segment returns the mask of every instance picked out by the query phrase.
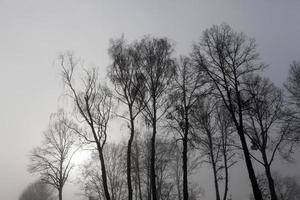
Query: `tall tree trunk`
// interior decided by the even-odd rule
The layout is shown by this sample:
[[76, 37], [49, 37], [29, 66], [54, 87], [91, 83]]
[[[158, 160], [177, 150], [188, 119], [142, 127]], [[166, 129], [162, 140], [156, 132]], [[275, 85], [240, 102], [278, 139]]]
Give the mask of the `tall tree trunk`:
[[[237, 131], [240, 138], [241, 143], [244, 155], [249, 177], [252, 187], [252, 189], [255, 200], [263, 200], [262, 194], [258, 184], [254, 170], [249, 151], [244, 133], [243, 118], [243, 111], [241, 98], [239, 89], [238, 88], [239, 82], [238, 82], [236, 74], [235, 75], [235, 92], [237, 96], [238, 108], [239, 124], [235, 118], [234, 109], [232, 109], [232, 115], [234, 116], [235, 120], [234, 120], [236, 125]], [[230, 94], [227, 95], [230, 97]]]
[[152, 200], [157, 200], [157, 195], [156, 182], [155, 165], [155, 149], [156, 131], [156, 120], [157, 119], [153, 120], [153, 132], [151, 140], [151, 155], [150, 172], [151, 185], [152, 195]]
[[58, 190], [59, 196], [59, 200], [62, 200], [62, 188], [59, 188]]
[[[223, 200], [227, 200], [228, 190], [229, 175], [228, 170], [227, 155], [226, 151], [227, 150], [223, 149], [223, 156], [224, 162], [225, 178], [224, 189]], [[226, 146], [222, 147], [225, 148], [226, 148]]]
[[176, 181], [178, 196], [178, 200], [181, 200], [182, 198], [181, 191], [181, 187], [180, 182], [181, 184], [180, 175], [180, 171], [179, 173], [180, 168], [180, 164], [182, 163], [179, 163], [179, 159], [177, 159], [176, 162]]
[[103, 187], [106, 200], [110, 200], [111, 199], [110, 196], [108, 188], [107, 179], [105, 163], [103, 153], [103, 149], [101, 148], [99, 143], [97, 143], [99, 156], [101, 168], [101, 173], [102, 173], [101, 175]]
[[130, 118], [130, 137], [128, 141], [127, 152], [127, 180], [128, 196], [128, 200], [132, 200], [133, 191], [132, 187], [131, 176], [131, 149], [134, 136], [134, 121], [132, 112], [132, 108], [130, 107], [129, 106]]
[[216, 165], [213, 160], [212, 164], [214, 177], [214, 183], [216, 196], [216, 200], [220, 200], [220, 195], [218, 181], [216, 166]]
[[151, 169], [150, 164], [150, 158], [149, 161], [147, 156], [147, 186], [146, 184], [147, 188], [146, 186], [147, 190], [147, 199], [150, 200], [151, 200], [152, 191], [151, 190], [151, 174], [150, 170], [151, 172], [150, 167]]
[[273, 179], [272, 176], [270, 167], [268, 162], [267, 157], [265, 152], [262, 152], [262, 156], [263, 158], [265, 171], [268, 182], [269, 189], [271, 197], [271, 200], [276, 200], [278, 199], [277, 196], [275, 188], [275, 184]]
[[252, 162], [250, 156], [249, 150], [247, 145], [243, 130], [240, 126], [238, 129], [238, 135], [239, 135], [245, 159], [246, 166], [248, 171], [248, 175], [252, 186], [252, 189], [255, 200], [263, 200], [261, 191], [260, 190], [253, 167]]
[[135, 193], [135, 200], [138, 200], [138, 184], [137, 181], [138, 183], [137, 178], [137, 174], [136, 174], [134, 183]]
[[63, 181], [64, 183], [63, 176], [63, 159], [64, 161], [63, 157], [63, 153], [61, 153], [60, 156], [61, 156], [60, 160], [59, 177], [59, 186], [58, 190], [59, 196], [59, 200], [62, 200], [62, 196], [63, 184], [64, 186]]
[[188, 200], [188, 175], [187, 171], [188, 171], [187, 167], [188, 161], [187, 155], [188, 151], [188, 142], [189, 124], [189, 106], [187, 106], [186, 93], [186, 89], [185, 80], [184, 82], [183, 96], [184, 110], [184, 129], [183, 148], [183, 153], [182, 157], [183, 163], [182, 167], [183, 169], [183, 200]]
[[183, 141], [183, 147], [182, 158], [183, 164], [182, 162], [183, 176], [183, 200], [188, 200], [188, 177], [187, 168], [187, 164], [188, 158], [187, 160], [187, 155], [188, 147], [187, 149], [188, 143], [188, 121], [186, 118], [185, 123], [185, 129]]
[[220, 200], [220, 195], [218, 181], [216, 165], [215, 160], [213, 149], [213, 143], [211, 135], [211, 133], [207, 133], [209, 145], [210, 155], [213, 171], [214, 179], [214, 183], [216, 196], [216, 200]]
[[136, 165], [137, 181], [139, 193], [139, 199], [142, 200], [142, 196], [141, 185], [140, 168], [139, 161], [140, 163], [139, 154], [139, 150], [137, 141], [135, 145], [136, 157], [136, 162], [135, 160]]
[[156, 155], [155, 148], [155, 144], [157, 129], [156, 125], [157, 121], [156, 112], [157, 112], [156, 107], [156, 100], [154, 95], [153, 100], [153, 112], [152, 125], [153, 131], [151, 139], [151, 155], [150, 172], [151, 184], [152, 196], [152, 200], [157, 200], [157, 195], [156, 182], [155, 165], [155, 153]]

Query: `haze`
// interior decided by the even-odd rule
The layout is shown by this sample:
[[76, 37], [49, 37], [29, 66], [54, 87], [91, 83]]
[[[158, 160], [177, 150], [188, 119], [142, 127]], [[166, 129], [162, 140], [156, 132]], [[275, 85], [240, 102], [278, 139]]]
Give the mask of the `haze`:
[[[189, 54], [193, 42], [198, 40], [202, 31], [214, 24], [228, 23], [234, 30], [245, 32], [248, 36], [255, 37], [262, 60], [270, 66], [265, 73], [279, 86], [286, 80], [289, 64], [294, 60], [300, 60], [300, 25], [300, 1], [295, 0], [279, 1], [281, 0], [263, 1], [256, 0], [248, 1], [229, 0], [225, 1], [175, 0], [121, 0], [117, 1], [93, 0], [0, 0], [0, 90], [2, 94], [0, 100], [0, 137], [0, 198], [4, 200], [16, 200], [24, 188], [36, 178], [27, 172], [28, 159], [29, 151], [41, 142], [42, 133], [47, 127], [50, 113], [55, 112], [64, 102], [59, 98], [62, 94], [63, 88], [59, 68], [55, 63], [59, 53], [70, 50], [83, 59], [88, 66], [95, 65], [100, 67], [103, 79], [110, 61], [107, 52], [110, 39], [118, 37], [124, 34], [126, 39], [130, 41], [137, 39], [144, 35], [166, 36], [176, 43], [176, 55]], [[249, 193], [247, 175], [243, 177], [233, 177], [232, 187], [238, 187], [233, 195], [234, 199], [240, 199]], [[297, 151], [295, 164], [291, 166], [280, 162], [276, 165], [276, 169], [281, 170], [285, 174], [299, 176], [300, 155]], [[79, 192], [74, 183], [68, 183], [64, 196], [64, 200], [80, 199], [75, 193]], [[210, 187], [206, 185], [209, 178], [204, 173], [199, 181], [206, 188]], [[112, 140], [126, 136], [122, 133], [115, 132], [110, 139]], [[206, 193], [207, 200], [214, 195], [208, 189]], [[241, 164], [241, 173], [245, 171], [243, 162]]]

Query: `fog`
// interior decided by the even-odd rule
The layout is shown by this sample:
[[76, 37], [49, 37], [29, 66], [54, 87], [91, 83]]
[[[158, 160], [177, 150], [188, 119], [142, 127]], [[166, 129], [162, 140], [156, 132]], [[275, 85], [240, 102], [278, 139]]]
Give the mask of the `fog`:
[[[69, 50], [73, 51], [78, 57], [82, 58], [87, 66], [98, 66], [103, 80], [107, 71], [107, 67], [111, 62], [107, 53], [110, 39], [123, 36], [129, 41], [138, 39], [145, 35], [165, 36], [175, 42], [176, 55], [189, 54], [193, 43], [198, 40], [203, 30], [215, 24], [228, 23], [235, 31], [241, 31], [256, 39], [257, 48], [261, 56], [261, 60], [270, 66], [265, 70], [265, 74], [280, 87], [286, 79], [289, 66], [292, 61], [300, 59], [300, 36], [300, 2], [295, 0], [282, 1], [278, 0], [268, 1], [237, 1], [231, 0], [227, 1], [173, 0], [155, 0], [151, 1], [141, 0], [112, 1], [100, 0], [24, 0], [0, 0], [0, 90], [2, 94], [0, 100], [0, 137], [0, 155], [1, 159], [0, 170], [0, 199], [13, 200], [18, 198], [25, 187], [38, 178], [29, 174], [27, 170], [30, 150], [41, 142], [43, 132], [47, 128], [50, 114], [67, 103], [61, 96], [64, 90], [57, 61], [59, 53]], [[244, 163], [240, 162], [235, 168], [236, 175], [232, 175], [233, 199], [247, 200], [250, 186]], [[295, 163], [291, 165], [277, 160], [274, 169], [287, 175], [298, 176], [300, 164], [300, 152], [295, 152]], [[64, 193], [64, 200], [81, 199], [80, 191], [75, 179], [76, 172], [72, 172], [71, 180], [67, 184]], [[204, 168], [199, 177], [199, 183], [206, 191], [206, 200], [214, 197], [212, 183], [208, 174], [209, 168]], [[109, 139], [111, 141], [118, 140], [127, 136], [119, 127], [115, 127]]]

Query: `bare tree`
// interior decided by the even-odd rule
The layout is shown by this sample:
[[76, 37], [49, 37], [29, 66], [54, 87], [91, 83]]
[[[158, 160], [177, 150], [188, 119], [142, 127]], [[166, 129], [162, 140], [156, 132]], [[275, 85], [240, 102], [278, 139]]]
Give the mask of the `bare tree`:
[[287, 90], [289, 94], [290, 102], [291, 103], [299, 108], [300, 108], [300, 61], [294, 61], [290, 66], [289, 74], [288, 79], [285, 85], [285, 87]]
[[146, 124], [152, 127], [151, 148], [151, 191], [153, 200], [158, 200], [156, 184], [155, 163], [155, 144], [157, 132], [158, 121], [164, 116], [166, 109], [165, 110], [166, 98], [166, 93], [174, 76], [175, 72], [175, 66], [174, 61], [171, 56], [173, 51], [172, 45], [170, 43], [166, 38], [157, 38], [146, 37], [134, 43], [134, 64], [137, 68], [145, 85], [146, 97], [143, 103], [144, 107], [143, 114]]
[[[274, 177], [275, 187], [277, 194], [279, 200], [298, 200], [300, 197], [300, 190], [299, 179], [296, 177], [284, 177], [277, 173], [274, 173]], [[266, 178], [265, 174], [260, 174], [259, 173], [258, 178], [259, 185], [263, 194], [264, 199], [267, 200], [271, 199], [267, 178]], [[250, 199], [253, 199], [253, 196], [250, 196]]]
[[247, 103], [245, 131], [250, 140], [252, 145], [251, 150], [259, 150], [261, 159], [254, 156], [252, 157], [264, 167], [269, 186], [271, 197], [272, 200], [277, 200], [277, 198], [275, 186], [271, 171], [271, 165], [273, 162], [275, 156], [277, 152], [285, 147], [283, 146], [292, 145], [289, 141], [289, 131], [282, 126], [285, 116], [283, 96], [282, 91], [267, 79], [256, 75], [251, 75], [246, 77], [244, 95]]
[[141, 102], [143, 102], [143, 84], [135, 65], [133, 63], [133, 55], [131, 47], [125, 44], [124, 38], [122, 38], [111, 42], [109, 50], [110, 55], [114, 63], [109, 67], [109, 76], [111, 81], [114, 85], [117, 99], [121, 102], [127, 106], [127, 111], [130, 113], [120, 116], [129, 122], [130, 136], [128, 140], [127, 149], [127, 176], [128, 198], [130, 200], [132, 200], [133, 196], [132, 182], [131, 177], [131, 170], [132, 164], [131, 160], [132, 144], [134, 139], [135, 129], [135, 120], [138, 115], [142, 110], [144, 106]]
[[80, 63], [74, 57], [71, 52], [66, 54], [60, 56], [60, 62], [62, 70], [62, 74], [63, 80], [68, 90], [68, 95], [73, 102], [79, 121], [83, 127], [81, 130], [75, 129], [74, 130], [85, 142], [96, 146], [101, 166], [101, 178], [106, 200], [110, 200], [111, 198], [109, 191], [106, 172], [105, 161], [103, 153], [103, 149], [107, 141], [107, 133], [108, 123], [112, 116], [112, 107], [113, 107], [111, 91], [106, 87], [100, 84], [97, 70], [94, 68], [90, 70], [84, 70], [84, 72], [77, 80], [73, 80], [76, 78], [74, 74], [76, 69]]
[[[171, 200], [178, 198], [178, 188], [182, 193], [182, 160], [180, 150], [175, 147], [174, 144], [176, 142], [169, 138], [158, 137], [156, 140], [156, 160], [155, 164], [157, 191], [157, 195], [159, 199]], [[138, 154], [138, 158], [139, 164], [134, 163], [133, 172], [137, 179], [133, 179], [133, 180], [137, 188], [135, 189], [142, 193], [140, 197], [136, 195], [136, 199], [144, 199], [151, 200], [152, 193], [151, 192], [151, 175], [150, 171], [151, 167], [151, 137], [145, 132], [145, 137], [141, 137], [137, 140], [135, 140], [135, 144], [138, 149], [134, 149], [133, 154], [134, 159]], [[195, 184], [190, 184], [190, 191], [196, 196], [200, 194], [198, 189]], [[195, 164], [191, 162], [195, 159], [189, 159], [190, 163], [189, 164], [190, 167], [187, 175], [191, 175], [191, 169]], [[176, 174], [176, 170], [177, 168], [180, 172]], [[175, 184], [176, 179], [179, 186]], [[133, 159], [135, 163], [138, 160]], [[193, 157], [190, 154], [189, 157]], [[181, 200], [181, 198], [177, 200]]]
[[135, 133], [135, 136], [133, 144], [134, 146], [132, 155], [133, 161], [134, 182], [135, 188], [135, 199], [143, 200], [142, 181], [142, 176], [144, 176], [142, 166], [143, 153], [142, 152], [143, 146], [142, 144], [140, 135], [141, 135], [138, 131], [136, 135]]
[[262, 200], [262, 195], [257, 182], [250, 155], [244, 130], [244, 101], [242, 95], [243, 76], [261, 69], [265, 66], [258, 62], [258, 55], [254, 40], [248, 38], [242, 33], [236, 33], [227, 25], [224, 24], [219, 26], [214, 26], [204, 31], [200, 42], [194, 45], [193, 53], [192, 54], [196, 65], [200, 72], [204, 72], [214, 89], [216, 98], [220, 98], [228, 111], [237, 131], [242, 147], [250, 181], [251, 181], [252, 189], [256, 200]]
[[[171, 157], [172, 151], [172, 145], [168, 141], [158, 137], [156, 140], [156, 160], [155, 165], [156, 177], [157, 199], [171, 199], [171, 192], [173, 188], [173, 184], [170, 181], [170, 173], [169, 168], [171, 163], [172, 155]], [[142, 156], [141, 163], [141, 173], [143, 178], [144, 192], [144, 198], [150, 200], [152, 199], [152, 189], [151, 180], [152, 176], [151, 171], [151, 137], [146, 133], [144, 138], [140, 141], [142, 149], [141, 154], [142, 152], [141, 158]]]
[[300, 137], [298, 136], [300, 131], [300, 80], [300, 61], [294, 61], [290, 66], [290, 68], [287, 82], [284, 85], [286, 90], [288, 94], [288, 102], [290, 110], [290, 115], [288, 119], [287, 120], [287, 126], [289, 126], [290, 130], [290, 131], [294, 133], [294, 140], [295, 138], [298, 142], [300, 141]]
[[228, 199], [229, 183], [229, 168], [236, 164], [238, 161], [236, 155], [237, 154], [235, 145], [236, 141], [235, 132], [236, 131], [233, 125], [232, 121], [228, 112], [224, 106], [224, 105], [219, 103], [217, 106], [216, 121], [219, 133], [219, 143], [221, 151], [223, 163], [220, 165], [219, 169], [224, 171], [224, 175], [222, 177], [222, 174], [220, 180], [224, 180], [224, 189], [223, 200], [230, 200], [231, 198], [230, 196]]
[[19, 198], [19, 200], [55, 200], [53, 192], [49, 186], [49, 185], [46, 184], [40, 181], [36, 181], [28, 186], [22, 193]]
[[[201, 155], [203, 158], [203, 162], [209, 163], [212, 167], [216, 197], [217, 200], [224, 199], [222, 200], [227, 200], [228, 192], [229, 179], [229, 175], [228, 171], [237, 161], [234, 159], [236, 154], [233, 147], [234, 141], [233, 135], [234, 131], [231, 120], [228, 116], [228, 114], [221, 104], [212, 100], [212, 99], [208, 97], [204, 99], [199, 99], [197, 103], [197, 109], [192, 113], [193, 128], [194, 132], [192, 141], [195, 148], [201, 151]], [[223, 196], [221, 196], [220, 183], [224, 179], [224, 190]]]
[[52, 186], [58, 190], [59, 200], [62, 200], [62, 196], [63, 188], [69, 176], [69, 174], [73, 166], [71, 162], [73, 156], [76, 151], [75, 144], [75, 140], [73, 131], [68, 127], [74, 126], [72, 122], [68, 120], [63, 110], [59, 110], [58, 113], [52, 114], [51, 116], [48, 130], [44, 134], [44, 140], [42, 145], [33, 149], [30, 156], [31, 162], [29, 166], [29, 171], [32, 173], [38, 173], [41, 177], [41, 181]]
[[179, 63], [176, 68], [177, 75], [174, 82], [171, 95], [169, 97], [171, 107], [168, 112], [167, 116], [169, 127], [180, 137], [177, 139], [182, 141], [182, 154], [183, 162], [182, 160], [183, 182], [183, 199], [188, 200], [188, 167], [187, 165], [188, 161], [188, 145], [190, 129], [190, 116], [193, 110], [194, 105], [197, 101], [197, 99], [204, 95], [206, 91], [202, 90], [205, 84], [202, 74], [198, 73], [195, 73], [192, 63], [190, 59], [186, 57], [184, 59], [182, 56]]
[[[109, 143], [105, 146], [104, 151], [104, 157], [106, 164], [107, 175], [108, 183], [108, 187], [110, 191], [112, 200], [123, 200], [127, 199], [126, 193], [125, 180], [125, 170], [124, 147], [120, 144]], [[81, 171], [79, 179], [80, 184], [82, 185], [86, 196], [90, 196], [99, 199], [105, 199], [105, 194], [104, 189], [102, 183], [101, 171], [99, 163], [99, 156], [97, 156], [96, 152], [91, 152], [91, 158], [84, 163], [84, 164], [80, 166]]]
[[[183, 199], [182, 189], [183, 187], [183, 180], [182, 182], [183, 174], [183, 167], [182, 169], [183, 161], [182, 150], [183, 146], [177, 145], [172, 148], [172, 152], [170, 156], [172, 160], [169, 168], [170, 172], [171, 181], [173, 182], [174, 186], [175, 186], [173, 190], [176, 195], [173, 195], [177, 197], [176, 199], [181, 200]], [[187, 162], [188, 167], [189, 165], [187, 172], [187, 176], [190, 177], [193, 175], [195, 175], [198, 169], [200, 162], [199, 156], [196, 156], [196, 151], [190, 150], [189, 149], [187, 156], [188, 157]], [[188, 185], [189, 191], [188, 190], [189, 195], [189, 199], [199, 199], [202, 194], [201, 188], [199, 186], [196, 182], [193, 182], [193, 180], [189, 180], [189, 187]], [[177, 138], [176, 140], [175, 137], [173, 142], [173, 140], [169, 141], [173, 144], [176, 143]]]

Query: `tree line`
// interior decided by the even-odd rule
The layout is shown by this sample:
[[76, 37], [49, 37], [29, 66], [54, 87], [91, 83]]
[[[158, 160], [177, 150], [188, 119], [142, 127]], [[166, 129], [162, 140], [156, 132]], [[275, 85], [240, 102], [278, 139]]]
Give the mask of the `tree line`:
[[[270, 79], [261, 75], [266, 66], [261, 60], [256, 48], [255, 40], [242, 33], [236, 32], [227, 24], [213, 25], [203, 32], [198, 42], [194, 43], [189, 55], [174, 57], [175, 48], [168, 38], [147, 36], [129, 43], [124, 37], [111, 40], [108, 52], [112, 62], [107, 68], [108, 84], [100, 81], [98, 68], [85, 68], [79, 59], [69, 52], [60, 55], [59, 64], [68, 99], [72, 101], [73, 111], [69, 117], [62, 109], [51, 116], [48, 130], [45, 132], [43, 145], [32, 150], [29, 171], [40, 175], [41, 181], [56, 188], [61, 200], [63, 187], [73, 166], [71, 160], [77, 149], [88, 146], [92, 148], [91, 158], [81, 168], [79, 182], [85, 195], [91, 199], [120, 200], [162, 200], [172, 199], [185, 200], [202, 199], [203, 191], [194, 176], [201, 171], [203, 164], [211, 166], [211, 178], [213, 182], [216, 200], [231, 200], [230, 177], [230, 168], [238, 162], [244, 162], [252, 189], [252, 198], [256, 200], [270, 199], [274, 200], [293, 199], [298, 193], [282, 195], [285, 191], [296, 191], [296, 189], [283, 191], [276, 188], [282, 183], [288, 188], [298, 188], [297, 183], [280, 177], [272, 171], [272, 165], [275, 159], [291, 160], [294, 150], [299, 142], [300, 80], [300, 62], [292, 62], [287, 80], [282, 88], [277, 87]], [[123, 121], [128, 131], [128, 137], [120, 143], [107, 142], [110, 132], [109, 126], [112, 120]], [[256, 175], [254, 166], [259, 166], [264, 173]]]

